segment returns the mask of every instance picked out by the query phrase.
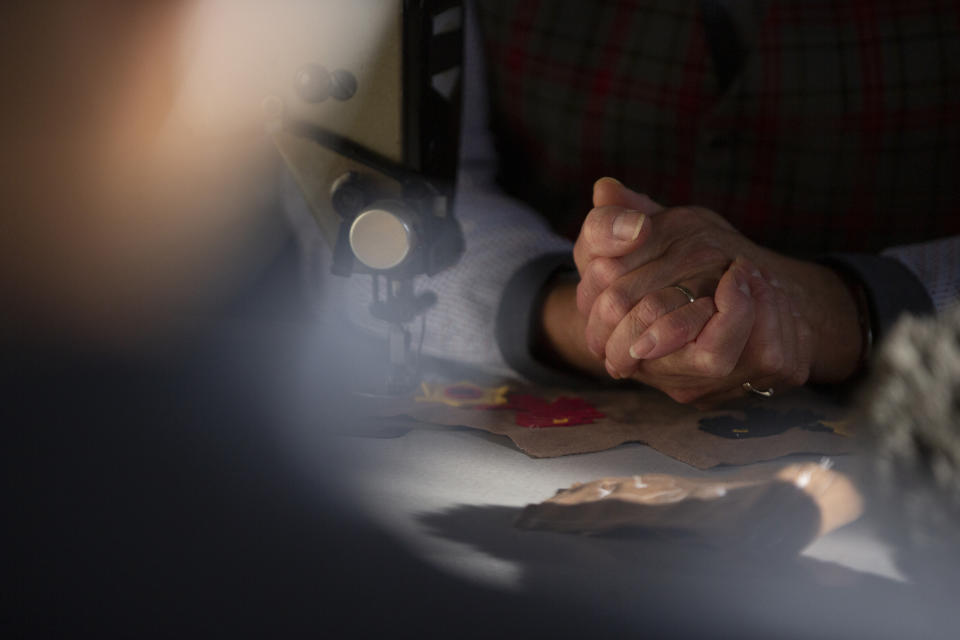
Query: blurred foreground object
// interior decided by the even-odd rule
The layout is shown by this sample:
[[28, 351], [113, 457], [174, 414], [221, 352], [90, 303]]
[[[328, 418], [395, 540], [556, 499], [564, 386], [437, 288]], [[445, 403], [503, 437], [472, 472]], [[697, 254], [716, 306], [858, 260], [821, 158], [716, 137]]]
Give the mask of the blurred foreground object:
[[[193, 4], [185, 2], [135, 3], [101, 0], [80, 3], [56, 0], [43, 3], [8, 3], [2, 10], [3, 71], [9, 94], [3, 105], [0, 191], [3, 204], [0, 237], [0, 307], [4, 308], [3, 331], [18, 338], [54, 339], [111, 348], [162, 335], [186, 318], [220, 302], [265, 264], [272, 247], [262, 223], [271, 199], [276, 166], [258, 121], [237, 119], [229, 128], [193, 117], [188, 76], [196, 61], [183, 50], [183, 33], [191, 20]], [[231, 104], [220, 109], [222, 121], [231, 120]]]
[[861, 399], [864, 429], [874, 453], [864, 486], [870, 489], [871, 507], [882, 519], [882, 529], [890, 534], [903, 570], [918, 581], [936, 583], [950, 581], [958, 583], [957, 572], [960, 566], [960, 376], [960, 304], [934, 317], [922, 318], [903, 316], [877, 353], [872, 375]]

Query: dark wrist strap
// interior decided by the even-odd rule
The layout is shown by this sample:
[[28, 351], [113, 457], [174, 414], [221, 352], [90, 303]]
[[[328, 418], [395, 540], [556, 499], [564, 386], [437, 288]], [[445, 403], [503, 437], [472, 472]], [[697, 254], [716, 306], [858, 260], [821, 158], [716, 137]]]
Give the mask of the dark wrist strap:
[[861, 337], [861, 347], [858, 361], [851, 378], [855, 378], [861, 375], [866, 369], [867, 364], [872, 354], [874, 340], [869, 301], [866, 290], [862, 283], [845, 270], [841, 269], [834, 269], [847, 287], [856, 306], [858, 324]]

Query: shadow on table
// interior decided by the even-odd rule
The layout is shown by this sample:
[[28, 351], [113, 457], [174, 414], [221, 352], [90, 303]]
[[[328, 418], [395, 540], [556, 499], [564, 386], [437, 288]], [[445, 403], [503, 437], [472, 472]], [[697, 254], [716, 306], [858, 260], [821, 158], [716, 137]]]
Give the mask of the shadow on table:
[[863, 637], [952, 637], [960, 620], [951, 608], [940, 605], [910, 585], [805, 557], [787, 548], [715, 547], [698, 540], [665, 531], [625, 531], [615, 535], [589, 536], [517, 529], [514, 525], [522, 509], [509, 507], [461, 505], [444, 511], [422, 514], [419, 519], [432, 535], [468, 545], [489, 556], [514, 563], [520, 570], [522, 592], [584, 603], [584, 607], [632, 612], [639, 623], [645, 619], [675, 629], [680, 636], [734, 632], [740, 637]]

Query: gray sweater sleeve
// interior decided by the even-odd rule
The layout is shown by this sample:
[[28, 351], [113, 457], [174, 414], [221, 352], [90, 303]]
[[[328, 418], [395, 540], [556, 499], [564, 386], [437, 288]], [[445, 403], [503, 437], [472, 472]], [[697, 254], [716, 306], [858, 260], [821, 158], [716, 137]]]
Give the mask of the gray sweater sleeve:
[[883, 255], [896, 259], [912, 272], [922, 284], [937, 311], [942, 311], [960, 300], [960, 235], [929, 242], [891, 248], [883, 252]]
[[863, 285], [866, 293], [875, 342], [881, 340], [902, 314], [924, 315], [943, 310], [960, 300], [960, 235], [934, 241], [887, 249], [879, 255], [841, 253], [828, 256], [822, 262], [853, 277]]
[[902, 313], [907, 312], [919, 315], [930, 313], [933, 309], [931, 301], [922, 284], [913, 273], [900, 262], [893, 258], [868, 254], [838, 253], [824, 257], [820, 261], [863, 285], [866, 296], [874, 343], [879, 342], [886, 334]]

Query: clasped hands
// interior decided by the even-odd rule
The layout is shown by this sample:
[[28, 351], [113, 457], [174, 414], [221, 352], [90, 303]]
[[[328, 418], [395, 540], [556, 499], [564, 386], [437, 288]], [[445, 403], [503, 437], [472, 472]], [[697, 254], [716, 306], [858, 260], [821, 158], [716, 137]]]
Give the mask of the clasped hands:
[[574, 258], [581, 278], [576, 289], [576, 306], [585, 322], [584, 345], [613, 378], [631, 378], [661, 390], [678, 402], [712, 406], [745, 394], [743, 384], [749, 381], [754, 388], [783, 390], [809, 382], [840, 382], [854, 373], [860, 358], [861, 342], [856, 303], [840, 275], [820, 264], [793, 259], [754, 244], [719, 215], [701, 207], [665, 207], [609, 178], [603, 178], [594, 185], [594, 209], [588, 214], [574, 248]]

